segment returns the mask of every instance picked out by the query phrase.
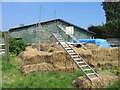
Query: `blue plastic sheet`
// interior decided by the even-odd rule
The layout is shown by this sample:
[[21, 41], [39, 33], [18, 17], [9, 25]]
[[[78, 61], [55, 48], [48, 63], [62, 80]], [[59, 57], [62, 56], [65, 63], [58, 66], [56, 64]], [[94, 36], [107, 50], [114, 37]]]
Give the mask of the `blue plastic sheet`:
[[[91, 43], [95, 44], [101, 47], [111, 47], [109, 43], [104, 39], [79, 39], [80, 42]], [[75, 40], [73, 40], [72, 43], [77, 43], [77, 41]]]

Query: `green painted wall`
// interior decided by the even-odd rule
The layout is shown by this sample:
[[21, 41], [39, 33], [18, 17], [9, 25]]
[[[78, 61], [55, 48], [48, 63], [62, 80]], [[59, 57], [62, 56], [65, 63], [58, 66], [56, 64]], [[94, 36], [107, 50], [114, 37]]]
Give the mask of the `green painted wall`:
[[[65, 40], [70, 41], [73, 39], [71, 38], [70, 37], [70, 36], [66, 34], [66, 33], [59, 29], [61, 28], [57, 27], [57, 25], [62, 25], [63, 27], [70, 26], [69, 24], [59, 21], [56, 22], [58, 23], [51, 22], [43, 24], [42, 27], [43, 28], [39, 28], [41, 27], [39, 24], [39, 26], [37, 25], [35, 26], [22, 28], [11, 31], [9, 31], [10, 36], [14, 38], [21, 38], [27, 42], [25, 43], [39, 43], [43, 42], [41, 43], [56, 41], [54, 37], [53, 38], [52, 33], [58, 32], [59, 30], [59, 33], [63, 36]], [[91, 34], [76, 27], [74, 27], [74, 33], [73, 35], [78, 39], [88, 39], [92, 38], [92, 34]]]

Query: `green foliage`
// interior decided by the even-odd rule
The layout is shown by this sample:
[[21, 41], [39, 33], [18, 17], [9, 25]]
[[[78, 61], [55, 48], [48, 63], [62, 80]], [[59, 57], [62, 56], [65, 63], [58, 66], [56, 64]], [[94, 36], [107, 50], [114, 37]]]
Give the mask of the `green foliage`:
[[4, 39], [5, 34], [9, 32], [6, 31], [0, 31], [0, 37], [3, 37]]
[[101, 70], [112, 70], [110, 71], [115, 70], [117, 71], [118, 66], [102, 66]]
[[0, 37], [2, 37], [2, 33], [0, 29]]
[[106, 19], [106, 27], [107, 25], [108, 29], [106, 29], [106, 33], [108, 38], [120, 38], [120, 33], [119, 35], [120, 31], [119, 28], [120, 30], [120, 1], [118, 2], [103, 2], [102, 4], [104, 11], [105, 9]]
[[120, 18], [119, 20], [115, 20], [109, 21], [106, 23], [106, 26], [109, 28], [105, 31], [107, 32], [107, 37], [118, 38], [120, 38]]
[[92, 26], [88, 27], [88, 30], [96, 33], [95, 36], [95, 38], [106, 38], [106, 32], [105, 32], [107, 28], [104, 24], [103, 26]]
[[102, 3], [102, 4], [104, 11], [105, 9], [105, 15], [106, 13], [105, 17], [106, 15], [106, 24], [101, 26], [92, 26], [87, 29], [89, 30], [96, 33], [95, 37], [98, 38], [120, 38], [120, 1], [118, 2], [109, 2], [108, 0], [104, 0], [107, 1]]
[[10, 44], [9, 47], [10, 52], [11, 52], [18, 55], [19, 53], [25, 50], [26, 46], [25, 42], [22, 40], [17, 40], [13, 38], [10, 38], [9, 43]]
[[78, 71], [73, 73], [65, 72], [45, 72], [31, 73], [31, 74], [27, 76], [23, 76], [22, 72], [20, 70], [21, 64], [15, 60], [16, 58], [17, 60], [18, 56], [10, 56], [10, 65], [8, 64], [6, 64], [5, 58], [3, 55], [2, 70], [2, 84], [3, 88], [76, 88], [72, 85], [72, 81], [76, 79], [78, 77], [83, 75], [82, 72]]
[[120, 81], [115, 81], [112, 85], [107, 88], [115, 88], [113, 89], [117, 88], [115, 89], [120, 89]]
[[[6, 64], [6, 62], [5, 55], [2, 55], [2, 72], [10, 72], [13, 68], [17, 68], [17, 67], [21, 65], [17, 63], [15, 63], [15, 61], [14, 60], [19, 57], [15, 55], [10, 55], [10, 64]], [[13, 64], [14, 62], [15, 64]]]
[[[104, 11], [105, 9], [106, 18], [107, 22], [110, 21], [116, 20], [120, 19], [120, 1], [118, 2], [103, 2], [102, 4]], [[106, 1], [107, 0], [105, 0], [105, 1]]]

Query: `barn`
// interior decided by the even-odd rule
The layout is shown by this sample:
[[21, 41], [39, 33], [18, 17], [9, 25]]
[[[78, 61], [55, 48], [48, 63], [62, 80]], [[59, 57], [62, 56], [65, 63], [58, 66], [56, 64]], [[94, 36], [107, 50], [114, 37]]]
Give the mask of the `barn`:
[[[93, 38], [95, 33], [91, 32], [80, 27], [64, 20], [60, 19], [56, 19], [52, 20], [43, 22], [30, 25], [28, 25], [24, 26], [24, 25], [19, 27], [13, 28], [12, 27], [9, 31], [10, 38], [11, 37], [18, 39], [23, 39], [23, 40], [27, 42], [25, 43], [42, 43], [40, 42], [44, 43], [54, 41], [54, 37], [52, 37], [52, 33], [54, 33], [58, 32], [63, 36], [66, 41], [71, 41], [72, 39], [68, 34], [68, 33], [73, 35], [74, 36], [78, 39], [91, 39]], [[64, 31], [62, 30], [63, 28], [64, 30]]]

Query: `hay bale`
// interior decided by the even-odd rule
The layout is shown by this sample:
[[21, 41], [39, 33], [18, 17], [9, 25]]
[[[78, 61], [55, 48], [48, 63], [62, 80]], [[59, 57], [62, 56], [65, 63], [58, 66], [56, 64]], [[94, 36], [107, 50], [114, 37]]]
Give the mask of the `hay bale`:
[[42, 49], [49, 52], [59, 51], [60, 50], [64, 51], [60, 45], [59, 44], [47, 43], [39, 43], [41, 44], [35, 43], [37, 44], [33, 43], [32, 43], [30, 47], [34, 48], [32, 49], [38, 49], [36, 50]]
[[[41, 46], [41, 48], [45, 48], [48, 50], [46, 51], [38, 51], [37, 49], [32, 47], [33, 46], [28, 46], [26, 49], [26, 51], [21, 52], [20, 55], [23, 61], [24, 61], [24, 65], [40, 64], [44, 62], [44, 63], [48, 63], [52, 65], [55, 69], [56, 67], [56, 71], [61, 71], [72, 72], [77, 70], [77, 65], [72, 61], [71, 60], [70, 56], [64, 51], [60, 45], [53, 45], [48, 43], [44, 44], [46, 43], [42, 44], [40, 44]], [[73, 49], [78, 53], [79, 53], [82, 58], [91, 66], [95, 67], [98, 66], [102, 66], [109, 65], [109, 66], [113, 65], [117, 65], [118, 63], [118, 56], [120, 49], [120, 48], [116, 48], [115, 46], [115, 48], [101, 47], [95, 48], [91, 50], [85, 50], [82, 48], [78, 48], [74, 47]], [[34, 44], [33, 45], [34, 47]]]
[[[117, 53], [118, 49], [116, 48], [103, 47], [99, 47], [98, 49], [91, 50], [93, 55], [92, 56], [94, 61], [97, 62], [98, 66], [109, 65], [116, 65], [114, 64], [118, 62], [118, 51]], [[114, 61], [115, 63], [113, 63]], [[112, 63], [112, 61], [113, 61], [113, 62]]]
[[115, 48], [103, 47], [98, 47], [97, 49], [87, 50], [85, 50], [81, 48], [74, 48], [75, 51], [81, 55], [81, 56], [89, 65], [94, 67], [99, 66], [109, 65], [109, 66], [113, 65], [117, 65], [119, 56], [117, 55], [120, 53], [118, 53], [120, 49], [120, 48], [116, 48], [115, 46]]
[[[74, 48], [75, 51], [81, 55], [81, 56], [89, 65], [94, 66], [112, 65], [115, 65], [118, 61], [118, 48], [114, 48], [102, 47], [98, 47], [97, 49], [87, 50], [85, 50], [81, 48]], [[21, 53], [20, 54], [20, 55], [27, 65], [30, 64], [35, 64], [35, 63], [37, 64], [43, 62], [51, 63], [51, 64], [55, 62], [59, 62], [57, 61], [62, 62], [60, 61], [65, 62], [66, 60], [70, 60], [70, 58], [65, 51], [61, 50], [57, 51], [58, 50], [53, 48], [55, 47], [46, 47], [48, 50], [49, 48], [48, 52], [40, 51], [36, 50], [38, 49], [33, 49], [32, 47], [28, 47], [25, 49], [27, 50]], [[49, 52], [50, 50], [54, 51], [53, 52]], [[59, 46], [55, 46], [58, 48], [59, 48]]]
[[53, 64], [57, 71], [65, 71], [65, 63], [61, 62], [57, 62]]
[[95, 44], [89, 43], [85, 43], [85, 45], [86, 45], [88, 49], [97, 49], [99, 47]]
[[21, 68], [21, 69], [23, 73], [23, 75], [27, 75], [32, 72], [43, 72], [54, 71], [55, 70], [53, 66], [51, 64], [45, 63], [44, 62], [39, 64], [26, 65]]
[[93, 54], [92, 54], [91, 50], [85, 50], [82, 48], [74, 48], [75, 51], [79, 54], [80, 54], [81, 57], [89, 64], [91, 64], [93, 61], [93, 57], [92, 59]]
[[69, 61], [70, 62], [67, 61], [65, 62], [57, 62], [52, 65], [55, 67], [56, 71], [60, 71], [69, 72], [73, 72], [78, 70], [78, 69], [75, 64]]
[[104, 73], [106, 74], [103, 73], [99, 75], [102, 77], [102, 80], [96, 79], [95, 81], [94, 79], [92, 83], [86, 78], [82, 76], [78, 77], [76, 81], [75, 79], [72, 83], [73, 85], [79, 88], [90, 88], [88, 89], [93, 88], [105, 88], [110, 85], [119, 78], [116, 76], [108, 76], [111, 74], [108, 74]]
[[54, 71], [67, 72], [73, 72], [78, 70], [74, 64], [72, 65], [66, 66], [66, 64], [62, 62], [57, 62], [53, 64], [43, 62], [43, 63], [28, 65], [26, 65], [22, 66], [21, 70], [23, 73], [23, 75], [27, 75], [32, 72], [43, 72]]
[[57, 61], [63, 61], [63, 62], [67, 60], [70, 60], [70, 58], [65, 51], [56, 51], [54, 52], [53, 52], [52, 56], [52, 60]]
[[44, 62], [50, 62], [52, 53], [45, 52], [39, 51], [35, 49], [30, 49], [32, 50], [22, 52], [21, 54], [20, 52], [20, 55], [22, 59], [23, 61], [24, 59], [25, 64], [28, 65], [32, 64], [36, 64]]

